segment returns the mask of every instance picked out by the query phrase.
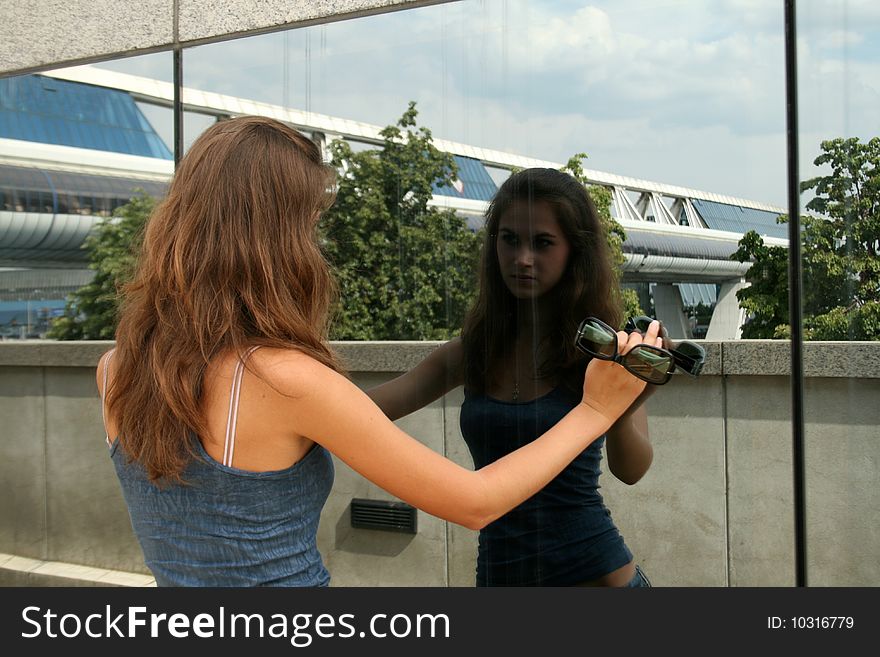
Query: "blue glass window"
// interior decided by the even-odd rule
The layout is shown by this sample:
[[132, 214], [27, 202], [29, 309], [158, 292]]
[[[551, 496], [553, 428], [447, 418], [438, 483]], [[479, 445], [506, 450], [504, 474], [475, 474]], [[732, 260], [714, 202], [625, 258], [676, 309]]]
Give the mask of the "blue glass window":
[[703, 200], [694, 199], [693, 203], [695, 208], [710, 229], [728, 231], [743, 234], [751, 229], [764, 236], [783, 238], [788, 238], [787, 224], [777, 224], [776, 219], [779, 215], [778, 213]]
[[434, 193], [438, 195], [475, 200], [490, 201], [495, 195], [497, 188], [490, 175], [481, 162], [475, 159], [462, 156], [454, 155], [454, 159], [458, 168], [457, 179], [452, 186], [448, 185], [441, 186], [435, 183], [433, 187]]
[[171, 152], [152, 127], [131, 96], [126, 92], [36, 75], [0, 79], [0, 137], [108, 151], [172, 160]]

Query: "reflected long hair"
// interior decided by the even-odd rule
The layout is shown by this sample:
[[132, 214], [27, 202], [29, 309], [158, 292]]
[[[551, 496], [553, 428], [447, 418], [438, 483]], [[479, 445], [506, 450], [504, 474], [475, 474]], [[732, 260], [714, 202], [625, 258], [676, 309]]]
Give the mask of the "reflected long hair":
[[207, 364], [220, 354], [231, 350], [241, 358], [250, 345], [298, 349], [337, 371], [342, 370], [326, 341], [328, 313], [335, 296], [335, 283], [317, 241], [316, 225], [320, 212], [332, 205], [336, 171], [323, 163], [319, 147], [299, 132], [275, 120], [258, 117], [240, 117], [212, 125], [194, 143], [179, 165], [164, 200], [148, 219], [134, 279], [123, 288], [114, 359], [115, 373], [107, 398], [108, 408], [116, 421], [120, 445], [129, 459], [141, 463], [152, 482], [181, 481], [184, 468], [195, 454], [191, 437], [205, 434], [207, 425], [199, 406]]
[[542, 305], [556, 314], [552, 322], [553, 332], [545, 338], [544, 352], [547, 356], [538, 365], [534, 376], [555, 378], [575, 391], [580, 390], [587, 358], [573, 346], [579, 323], [587, 316], [596, 316], [612, 326], [620, 326], [622, 313], [618, 280], [612, 266], [608, 241], [597, 210], [584, 185], [568, 174], [550, 168], [531, 168], [514, 173], [503, 183], [487, 210], [479, 273], [479, 290], [476, 300], [466, 316], [462, 334], [464, 353], [464, 375], [466, 388], [483, 392], [496, 366], [511, 353], [517, 336], [519, 313], [535, 311], [527, 302], [519, 301], [509, 290], [503, 279], [497, 256], [498, 225], [501, 217], [515, 201], [536, 202], [545, 200], [550, 206], [571, 248], [561, 281], [548, 294], [553, 302]]

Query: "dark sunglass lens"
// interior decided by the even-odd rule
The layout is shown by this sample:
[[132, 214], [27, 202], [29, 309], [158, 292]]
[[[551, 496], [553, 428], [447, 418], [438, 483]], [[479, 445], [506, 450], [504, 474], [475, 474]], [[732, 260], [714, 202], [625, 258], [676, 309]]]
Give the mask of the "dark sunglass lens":
[[585, 350], [594, 355], [606, 358], [613, 358], [616, 352], [617, 336], [611, 331], [602, 325], [594, 321], [587, 320], [581, 325], [578, 336], [578, 344]]
[[699, 374], [705, 359], [705, 351], [701, 345], [687, 341], [683, 341], [677, 345], [675, 350], [677, 363], [681, 368], [691, 375], [696, 376]]
[[679, 343], [677, 350], [688, 357], [696, 359], [705, 358], [705, 350], [699, 345], [687, 341]]
[[661, 384], [666, 382], [673, 366], [673, 362], [669, 355], [644, 347], [637, 347], [623, 356], [623, 363], [630, 371], [637, 374], [652, 383]]

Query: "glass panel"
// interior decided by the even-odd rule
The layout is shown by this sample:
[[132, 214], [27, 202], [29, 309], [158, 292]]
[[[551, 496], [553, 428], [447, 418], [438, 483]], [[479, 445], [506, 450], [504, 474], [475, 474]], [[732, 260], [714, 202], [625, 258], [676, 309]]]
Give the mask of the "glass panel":
[[[48, 75], [38, 74], [3, 80], [3, 92], [13, 97], [14, 108], [2, 110], [3, 117], [0, 121], [0, 135], [11, 138], [22, 137], [28, 140], [57, 145], [73, 146], [150, 156], [146, 146], [148, 136], [154, 133], [153, 128], [143, 129], [135, 101], [127, 92], [86, 84]], [[137, 138], [136, 142], [128, 145], [120, 135], [130, 129]], [[17, 115], [24, 127], [20, 134], [16, 134], [12, 115]], [[160, 157], [170, 158], [170, 153], [166, 150]], [[87, 127], [85, 133], [78, 131], [77, 127]], [[80, 139], [84, 134], [88, 138], [84, 144]]]
[[[598, 205], [625, 228], [620, 268], [633, 305], [662, 319], [674, 339], [708, 335], [709, 359], [700, 380], [677, 376], [647, 403], [655, 464], [638, 486], [628, 489], [603, 465], [602, 492], [627, 545], [657, 585], [784, 585], [793, 583], [787, 378], [784, 343], [737, 343], [744, 317], [735, 297], [750, 263], [730, 259], [744, 233], [753, 228], [770, 246], [784, 244], [785, 233], [774, 220], [785, 211], [785, 125], [781, 3], [715, 3], [711, 6], [630, 0], [594, 4], [472, 1], [427, 7], [192, 48], [183, 53], [185, 86], [204, 93], [184, 118], [184, 148], [215, 121], [237, 113], [277, 116], [319, 142], [340, 170], [338, 202], [320, 223], [324, 244], [340, 278], [341, 306], [331, 335], [342, 339], [442, 340], [458, 334], [477, 291], [476, 263], [486, 205], [513, 170], [537, 166], [558, 169], [579, 152], [589, 154], [583, 173]], [[476, 536], [458, 527], [449, 532], [451, 557], [423, 569], [407, 569], [403, 545], [378, 547], [348, 532], [340, 516], [322, 528], [339, 584], [362, 582], [355, 573], [383, 573], [378, 583], [473, 584]], [[169, 160], [173, 134], [167, 94], [132, 104], [112, 92], [81, 99], [78, 129], [99, 130], [102, 138], [121, 128], [146, 135], [141, 156]], [[539, 371], [538, 339], [522, 343], [522, 358], [499, 331], [495, 338], [512, 358], [491, 361], [495, 401], [524, 401], [562, 388], [559, 371]], [[404, 118], [429, 129], [446, 165], [424, 175], [392, 174], [398, 157], [420, 173], [427, 169], [426, 144], [412, 157], [381, 132]], [[440, 421], [422, 423], [431, 446], [472, 465], [457, 427], [463, 392], [457, 388], [446, 396]], [[524, 294], [521, 335], [566, 325], [573, 311], [595, 303], [531, 303]], [[99, 65], [123, 73], [171, 82], [170, 54]], [[356, 381], [367, 388], [385, 375], [358, 372]], [[82, 184], [82, 197], [99, 196], [100, 186]], [[740, 369], [722, 370], [721, 341], [727, 358]], [[607, 576], [609, 572], [581, 572], [582, 581]], [[431, 540], [443, 541], [443, 530], [433, 523]], [[137, 143], [103, 147], [137, 151]], [[405, 561], [383, 567], [391, 553]], [[504, 279], [497, 290], [514, 295]], [[418, 115], [406, 114], [412, 100]]]
[[803, 318], [805, 362], [806, 467], [808, 584], [814, 586], [880, 586], [880, 537], [874, 529], [880, 497], [876, 483], [880, 474], [880, 408], [876, 403], [880, 386], [875, 363], [880, 353], [880, 233], [877, 228], [880, 205], [880, 132], [876, 115], [880, 94], [880, 13], [875, 3], [848, 0], [798, 3], [798, 60], [801, 202], [803, 245]]
[[[0, 338], [44, 337], [52, 317], [50, 312], [39, 314], [35, 310], [64, 307], [65, 297], [86, 282], [87, 251], [81, 248], [99, 216], [105, 216], [133, 195], [134, 188], [144, 188], [150, 195], [161, 197], [172, 172], [171, 151], [160, 136], [170, 123], [171, 111], [147, 117], [127, 88], [111, 89], [89, 78], [94, 67], [78, 67], [75, 76], [66, 69], [0, 79], [0, 188], [4, 191], [0, 209], [0, 300], [5, 304], [0, 315]], [[136, 66], [138, 61], [150, 61], [155, 72], [164, 66], [171, 74], [171, 55], [166, 53], [132, 58], [125, 65]], [[9, 267], [17, 270], [13, 279], [2, 276]], [[48, 275], [55, 282], [49, 287], [44, 282]], [[46, 219], [45, 214], [58, 213], [54, 219]], [[30, 306], [33, 312], [29, 314], [22, 309]]]

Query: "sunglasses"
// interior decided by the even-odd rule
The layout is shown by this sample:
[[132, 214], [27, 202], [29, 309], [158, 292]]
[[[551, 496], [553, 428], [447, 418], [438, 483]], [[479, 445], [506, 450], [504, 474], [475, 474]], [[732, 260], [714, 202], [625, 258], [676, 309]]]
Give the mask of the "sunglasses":
[[618, 352], [618, 339], [616, 331], [598, 318], [588, 317], [580, 325], [577, 332], [575, 344], [578, 349], [593, 357], [618, 363], [637, 378], [656, 385], [662, 385], [668, 382], [676, 366], [674, 355], [669, 350], [646, 344], [637, 345], [623, 355]]
[[[695, 377], [699, 375], [705, 362], [706, 354], [705, 350], [700, 344], [685, 340], [673, 344], [669, 351], [673, 356], [676, 367], [688, 374]], [[624, 329], [628, 333], [635, 331], [644, 335], [653, 319], [646, 316], [636, 316], [628, 319]]]

